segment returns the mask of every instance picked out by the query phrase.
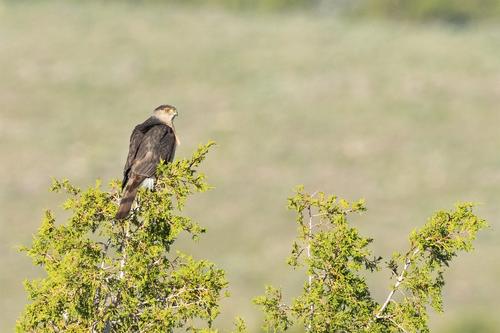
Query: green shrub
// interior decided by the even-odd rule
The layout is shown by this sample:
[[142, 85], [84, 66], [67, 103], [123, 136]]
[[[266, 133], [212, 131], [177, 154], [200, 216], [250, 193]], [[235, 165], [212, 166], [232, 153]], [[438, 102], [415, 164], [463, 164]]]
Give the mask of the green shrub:
[[195, 330], [198, 325], [209, 327], [219, 313], [219, 302], [227, 285], [224, 272], [205, 260], [197, 260], [186, 254], [172, 252], [171, 248], [180, 232], [188, 232], [194, 239], [204, 232], [203, 228], [189, 218], [180, 214], [186, 200], [192, 193], [206, 191], [208, 187], [203, 175], [197, 172], [198, 167], [205, 157], [211, 144], [199, 148], [192, 158], [159, 165], [157, 172], [157, 180], [154, 191], [140, 190], [137, 199], [138, 205], [125, 220], [115, 220], [120, 184], [116, 181], [112, 182], [110, 191], [103, 191], [99, 183], [83, 191], [73, 186], [67, 181], [54, 181], [52, 192], [65, 191], [69, 196], [63, 208], [71, 213], [66, 223], [56, 223], [56, 218], [50, 210], [45, 213], [41, 226], [34, 238], [32, 246], [24, 249], [36, 264], [44, 268], [47, 274], [45, 278], [25, 282], [30, 301], [17, 323], [17, 332], [172, 332], [176, 327], [186, 331]]
[[386, 264], [393, 277], [392, 287], [384, 301], [379, 304], [372, 296], [365, 280], [366, 271], [372, 272], [380, 269], [381, 257], [374, 256], [368, 248], [373, 239], [362, 236], [359, 231], [348, 223], [349, 215], [365, 211], [365, 205], [363, 200], [352, 203], [322, 193], [308, 194], [301, 187], [289, 201], [289, 208], [297, 213], [298, 235], [288, 262], [292, 268], [305, 267], [307, 275], [302, 294], [293, 299], [291, 305], [285, 304], [280, 289], [268, 286], [265, 295], [257, 298], [253, 301], [262, 308], [265, 318], [263, 329], [267, 332], [284, 332], [296, 324], [308, 332], [321, 333], [346, 332], [428, 332], [428, 306], [439, 312], [442, 312], [442, 291], [444, 284], [444, 274], [452, 259], [461, 251], [470, 251], [477, 232], [486, 227], [486, 222], [473, 214], [473, 205], [469, 203], [458, 204], [454, 210], [436, 212], [422, 228], [412, 232], [409, 238], [409, 248], [404, 252], [396, 252]]

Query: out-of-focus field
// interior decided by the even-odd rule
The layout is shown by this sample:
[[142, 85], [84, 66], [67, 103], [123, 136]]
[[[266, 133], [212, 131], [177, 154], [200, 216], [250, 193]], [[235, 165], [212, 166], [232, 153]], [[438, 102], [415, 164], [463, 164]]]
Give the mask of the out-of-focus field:
[[[373, 248], [377, 254], [388, 255], [394, 250], [405, 249], [407, 232], [423, 224], [434, 210], [452, 207], [457, 200], [482, 202], [478, 210], [493, 226], [479, 237], [475, 252], [459, 257], [446, 275], [445, 313], [430, 318], [435, 332], [500, 332], [498, 317], [500, 264], [500, 206], [500, 26], [490, 24], [459, 28], [435, 25], [414, 25], [376, 21], [349, 21], [322, 14], [239, 14], [216, 9], [87, 2], [0, 2], [0, 332], [10, 332], [26, 300], [21, 281], [42, 275], [16, 247], [28, 244], [39, 223], [42, 209], [59, 205], [63, 197], [47, 193], [50, 177], [67, 177], [83, 187], [93, 184], [96, 177], [105, 180], [120, 177], [132, 127], [146, 118], [152, 108], [163, 103], [175, 104], [181, 112], [176, 124], [182, 143], [177, 156], [188, 156], [198, 144], [213, 139], [220, 144], [202, 168], [216, 189], [193, 200], [186, 210], [209, 230], [196, 245], [182, 239], [179, 248], [214, 261], [228, 272], [232, 296], [225, 301], [218, 327], [229, 328], [233, 315], [242, 314], [257, 333], [260, 315], [249, 299], [262, 293], [264, 284], [282, 285], [289, 294], [301, 288], [302, 274], [288, 270], [285, 262], [295, 231], [294, 216], [285, 210], [286, 199], [296, 184], [303, 183], [309, 189], [336, 193], [350, 199], [367, 198], [369, 212], [356, 220], [356, 226], [375, 238]], [[386, 271], [369, 281], [381, 301], [389, 287]]]

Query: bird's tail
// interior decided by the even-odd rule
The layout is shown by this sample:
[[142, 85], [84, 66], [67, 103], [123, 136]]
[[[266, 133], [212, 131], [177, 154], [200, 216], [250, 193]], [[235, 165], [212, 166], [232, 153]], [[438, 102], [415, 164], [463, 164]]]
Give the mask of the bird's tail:
[[133, 175], [128, 181], [124, 191], [122, 199], [121, 198], [119, 209], [115, 217], [117, 219], [125, 219], [128, 215], [130, 211], [138, 190], [141, 184], [145, 177], [136, 175]]

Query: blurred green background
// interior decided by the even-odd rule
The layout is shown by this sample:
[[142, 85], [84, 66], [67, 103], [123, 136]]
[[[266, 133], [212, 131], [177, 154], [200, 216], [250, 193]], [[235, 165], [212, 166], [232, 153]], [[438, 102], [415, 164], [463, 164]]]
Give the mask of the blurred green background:
[[[286, 199], [296, 184], [303, 183], [309, 191], [321, 190], [353, 199], [366, 198], [369, 211], [354, 222], [364, 234], [375, 237], [372, 249], [384, 257], [406, 247], [407, 232], [423, 224], [431, 213], [461, 200], [480, 201], [479, 213], [488, 219], [492, 227], [479, 237], [475, 252], [459, 257], [446, 275], [445, 314], [430, 316], [434, 332], [500, 332], [498, 315], [500, 264], [499, 232], [500, 168], [500, 31], [499, 0], [465, 1], [452, 0], [290, 1], [69, 1], [0, 1], [0, 272], [0, 332], [10, 332], [26, 300], [21, 281], [42, 275], [16, 247], [28, 244], [39, 223], [42, 208], [56, 208], [64, 197], [47, 193], [50, 177], [68, 177], [84, 188], [98, 179], [120, 178], [132, 127], [147, 118], [153, 108], [162, 103], [177, 105], [180, 115], [176, 123], [182, 144], [177, 156], [189, 156], [196, 146], [213, 138], [219, 145], [202, 168], [216, 189], [191, 201], [186, 211], [209, 230], [196, 245], [182, 238], [178, 248], [214, 261], [228, 272], [232, 296], [224, 302], [218, 326], [228, 330], [234, 314], [246, 317], [253, 332], [259, 332], [260, 315], [249, 299], [262, 293], [265, 284], [282, 285], [289, 296], [302, 287], [303, 275], [289, 270], [285, 263], [295, 231], [294, 216], [286, 210]], [[381, 301], [389, 288], [388, 272], [380, 272], [368, 281]]]

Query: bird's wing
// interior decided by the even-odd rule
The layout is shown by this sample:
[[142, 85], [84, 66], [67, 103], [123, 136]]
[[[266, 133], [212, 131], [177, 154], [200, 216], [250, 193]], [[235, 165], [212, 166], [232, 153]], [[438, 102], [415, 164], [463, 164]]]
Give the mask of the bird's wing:
[[156, 125], [152, 127], [144, 134], [136, 154], [130, 171], [135, 174], [147, 177], [151, 177], [155, 174], [157, 165], [164, 156], [164, 152], [162, 150], [162, 140], [170, 128], [166, 125]]
[[124, 168], [124, 176], [122, 184], [122, 188], [125, 187], [129, 177], [129, 173], [137, 154], [140, 145], [145, 135], [140, 124], [134, 128], [134, 129], [131, 135], [130, 140], [129, 150], [126, 162]]
[[174, 158], [177, 144], [176, 135], [173, 129], [172, 128], [167, 126], [167, 130], [160, 143], [161, 159], [167, 162], [172, 162]]

